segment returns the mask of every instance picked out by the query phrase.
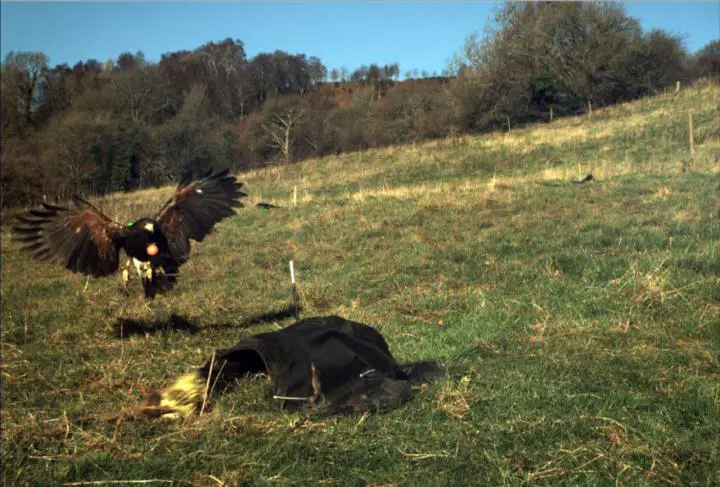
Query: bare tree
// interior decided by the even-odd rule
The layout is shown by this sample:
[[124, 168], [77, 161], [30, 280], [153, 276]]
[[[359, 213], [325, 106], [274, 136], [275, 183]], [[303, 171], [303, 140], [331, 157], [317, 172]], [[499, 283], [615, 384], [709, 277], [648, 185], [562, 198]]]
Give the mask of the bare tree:
[[122, 104], [122, 111], [127, 112], [134, 123], [143, 123], [149, 121], [163, 110], [167, 102], [163, 92], [163, 84], [158, 72], [150, 67], [144, 67], [116, 73], [112, 79], [112, 84], [119, 100]]
[[384, 78], [389, 79], [397, 79], [400, 73], [399, 63], [392, 63], [394, 64], [384, 65], [382, 71]]
[[242, 41], [228, 38], [218, 43], [209, 42], [191, 52], [181, 52], [164, 55], [161, 64], [166, 73], [172, 77], [176, 86], [180, 80], [183, 89], [188, 89], [191, 84], [200, 83], [206, 85], [206, 94], [211, 101], [210, 106], [213, 112], [227, 120], [232, 120], [244, 117], [250, 109], [251, 95], [251, 84], [247, 67], [247, 59]]
[[52, 182], [49, 189], [63, 199], [74, 192], [95, 191], [93, 181], [98, 172], [98, 168], [93, 158], [93, 148], [96, 144], [97, 139], [112, 132], [112, 116], [110, 110], [102, 112], [96, 112], [93, 117], [89, 117], [80, 111], [71, 112], [67, 116], [53, 119], [43, 132], [40, 139], [47, 148], [42, 156], [43, 164]]
[[316, 85], [321, 82], [325, 81], [327, 78], [328, 72], [326, 67], [322, 63], [319, 58], [312, 56], [307, 60], [307, 70], [310, 77], [310, 81], [312, 85]]
[[286, 163], [290, 163], [292, 159], [292, 147], [294, 140], [295, 133], [294, 129], [305, 114], [302, 110], [292, 108], [283, 113], [276, 113], [271, 116], [271, 125], [262, 124], [263, 129], [269, 138], [268, 145], [278, 150], [283, 154]]
[[343, 66], [343, 67], [340, 68], [340, 78], [341, 82], [345, 82], [349, 80], [350, 74], [347, 68]]
[[40, 52], [9, 52], [5, 59], [3, 77], [8, 76], [15, 81], [15, 87], [18, 98], [19, 105], [26, 123], [31, 122], [33, 109], [33, 104], [36, 100], [41, 83], [48, 69], [48, 64], [49, 60], [48, 56]]

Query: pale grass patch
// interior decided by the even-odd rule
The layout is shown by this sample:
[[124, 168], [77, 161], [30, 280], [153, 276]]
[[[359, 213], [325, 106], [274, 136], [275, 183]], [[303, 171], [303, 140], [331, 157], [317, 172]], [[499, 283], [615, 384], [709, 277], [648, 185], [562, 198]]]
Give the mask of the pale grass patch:
[[[589, 120], [584, 116], [571, 117], [548, 125], [515, 130], [510, 133], [496, 133], [487, 135], [473, 141], [473, 145], [488, 148], [500, 147], [522, 155], [529, 152], [533, 146], [545, 145], [556, 148], [565, 147], [569, 144], [611, 138], [618, 133], [632, 133], [640, 137], [650, 127], [661, 121], [679, 117], [686, 118], [687, 104], [692, 105], [691, 97], [695, 90], [689, 90], [682, 94], [681, 103], [674, 103], [675, 109], [670, 109], [665, 106], [650, 110], [638, 109], [647, 102], [641, 100], [614, 107], [608, 107], [602, 110], [604, 115], [616, 118], [610, 119]], [[717, 87], [709, 86], [701, 90], [701, 94], [717, 95]]]
[[492, 192], [503, 189], [507, 190], [516, 187], [521, 187], [526, 190], [534, 183], [539, 182], [556, 181], [569, 182], [574, 176], [573, 168], [566, 166], [550, 168], [542, 169], [536, 172], [523, 175], [509, 176], [498, 176], [495, 174], [486, 182], [488, 192]]
[[672, 195], [672, 191], [668, 188], [664, 186], [659, 189], [650, 197], [650, 201], [664, 200], [665, 199]]
[[392, 187], [383, 186], [377, 189], [363, 188], [353, 193], [346, 193], [345, 198], [358, 202], [364, 202], [371, 198], [381, 199], [414, 200], [423, 203], [439, 202], [444, 206], [464, 207], [468, 205], [468, 196], [472, 196], [475, 201], [486, 198], [497, 189], [506, 191], [508, 194], [507, 198], [511, 198], [511, 182], [520, 178], [502, 178], [507, 184], [498, 184], [499, 179], [495, 177], [488, 182], [481, 179], [468, 179], [461, 182], [426, 184], [407, 185]]
[[671, 288], [668, 283], [670, 279], [670, 271], [665, 265], [665, 261], [662, 261], [648, 269], [642, 270], [639, 260], [636, 260], [625, 273], [623, 276], [609, 281], [610, 285], [619, 287], [621, 289], [626, 287], [632, 289], [634, 299], [636, 306], [646, 309], [658, 309], [665, 305], [669, 298], [676, 296], [682, 296], [684, 292], [691, 288], [693, 284], [680, 288]]
[[0, 373], [3, 383], [8, 384], [20, 384], [30, 382], [35, 374], [35, 369], [29, 361], [23, 358], [23, 352], [20, 347], [10, 343], [3, 339], [1, 343], [2, 361], [0, 364]]
[[563, 272], [559, 269], [549, 260], [545, 260], [541, 267], [541, 272], [552, 278], [558, 278], [563, 276]]
[[312, 174], [297, 178], [290, 177], [273, 185], [287, 188], [290, 197], [294, 186], [297, 186], [298, 197], [306, 197], [313, 191], [319, 190], [331, 184], [347, 184], [382, 175], [395, 167], [411, 164], [404, 159], [400, 159], [391, 165], [385, 164], [353, 163], [339, 164], [337, 159], [319, 160], [303, 161], [302, 165], [309, 164], [308, 168], [313, 168]]
[[669, 271], [663, 268], [661, 264], [648, 271], [639, 275], [639, 283], [636, 284], [635, 299], [637, 304], [647, 308], [660, 306], [665, 303], [668, 297], [673, 292], [667, 290], [667, 283], [669, 276]]
[[351, 301], [346, 305], [341, 304], [335, 308], [335, 311], [338, 316], [352, 316], [356, 314], [361, 308], [361, 304], [359, 299], [355, 299]]
[[682, 210], [675, 213], [672, 218], [675, 223], [681, 224], [696, 223], [699, 219], [698, 215], [686, 210]]
[[172, 195], [176, 188], [176, 184], [163, 186], [159, 188], [147, 188], [125, 193], [115, 193], [101, 197], [92, 197], [88, 200], [95, 205], [110, 218], [117, 222], [124, 223], [135, 218], [154, 215]]
[[[477, 145], [489, 149], [495, 149], [499, 148], [523, 155], [529, 153], [537, 146], [545, 145], [553, 147], [560, 147], [585, 141], [590, 138], [602, 138], [596, 134], [591, 137], [587, 126], [570, 126], [553, 124], [539, 128], [518, 129], [508, 134], [497, 133], [488, 135], [477, 141]], [[601, 136], [607, 137], [607, 134]]]
[[471, 414], [470, 395], [470, 390], [471, 376], [465, 375], [457, 381], [448, 381], [441, 390], [436, 401], [437, 409], [453, 419], [460, 420], [466, 419]]
[[434, 139], [424, 143], [424, 148], [436, 148], [440, 149], [455, 148], [466, 146], [473, 137], [469, 135], [462, 135], [452, 136], [452, 135], [444, 138]]
[[720, 150], [717, 150], [714, 155], [714, 163], [712, 166], [711, 171], [714, 175], [720, 173]]
[[635, 345], [631, 346], [628, 350], [629, 355], [636, 358], [647, 358], [656, 356], [661, 353], [661, 349], [657, 345], [644, 342], [640, 342]]
[[564, 166], [560, 167], [545, 168], [535, 175], [538, 180], [542, 181], [561, 180], [565, 180], [569, 179], [569, 175], [568, 168]]
[[704, 362], [709, 366], [715, 368], [720, 366], [720, 357], [708, 350], [706, 342], [688, 337], [684, 338], [679, 338], [675, 341], [675, 345], [683, 351], [697, 360]]
[[538, 343], [542, 343], [545, 341], [545, 337], [546, 325], [539, 321], [529, 328], [531, 328], [530, 332], [531, 334], [529, 338], [530, 342], [534, 344]]
[[260, 168], [248, 170], [243, 173], [243, 177], [249, 180], [260, 179], [264, 179], [274, 177], [280, 177], [284, 176], [287, 171], [285, 170], [290, 166], [279, 164], [272, 165]]
[[365, 201], [369, 198], [393, 198], [405, 200], [410, 199], [414, 199], [431, 193], [442, 192], [443, 188], [436, 186], [430, 186], [427, 184], [419, 184], [417, 185], [410, 185], [398, 186], [390, 188], [386, 186], [379, 189], [363, 188], [356, 192], [347, 194], [347, 198], [356, 201]]
[[103, 198], [99, 198], [109, 203], [116, 202], [119, 204], [132, 204], [136, 205], [153, 204], [159, 200], [163, 200], [163, 202], [169, 198], [176, 189], [176, 184], [169, 184], [158, 188], [146, 188], [124, 193], [114, 193]]
[[494, 192], [497, 184], [496, 174], [493, 174], [493, 176], [487, 184], [487, 191], [490, 192]]
[[558, 145], [565, 145], [569, 143], [576, 143], [585, 139], [588, 134], [588, 126], [568, 126], [566, 121], [561, 127], [547, 126], [542, 126], [535, 128], [529, 130], [530, 139], [538, 143], [546, 143], [550, 141]]

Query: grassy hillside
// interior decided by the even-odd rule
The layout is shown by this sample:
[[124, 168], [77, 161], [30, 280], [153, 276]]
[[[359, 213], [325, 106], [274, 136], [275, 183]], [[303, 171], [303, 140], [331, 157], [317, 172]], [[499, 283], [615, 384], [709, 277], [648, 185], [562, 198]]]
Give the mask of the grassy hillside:
[[[145, 307], [137, 280], [131, 298], [123, 295], [119, 277], [92, 280], [34, 261], [17, 250], [5, 222], [2, 235], [2, 485], [69, 483], [158, 479], [150, 485], [645, 485], [717, 485], [720, 481], [720, 363], [720, 261], [718, 253], [718, 163], [720, 152], [719, 87], [703, 86], [545, 125], [478, 137], [465, 137], [347, 155], [241, 174], [250, 195], [248, 206], [195, 248], [176, 290]], [[378, 326], [401, 363], [434, 358], [447, 366], [448, 374], [398, 410], [380, 416], [309, 418], [272, 409], [265, 380], [252, 378], [218, 400], [211, 411], [184, 423], [108, 417], [137, 405], [144, 392], [162, 386], [244, 336], [289, 325], [290, 320], [257, 323], [256, 316], [281, 311], [291, 305], [288, 260], [295, 260], [305, 316], [335, 314]], [[172, 188], [114, 195], [97, 202], [113, 217], [123, 222], [160, 207]], [[113, 336], [117, 317], [165, 321], [174, 312], [199, 325], [197, 334], [165, 331], [121, 340]], [[692, 169], [688, 147], [688, 111], [693, 110], [697, 161]], [[569, 183], [591, 171], [598, 181], [582, 185]], [[264, 200], [285, 206], [269, 212], [253, 206]]]

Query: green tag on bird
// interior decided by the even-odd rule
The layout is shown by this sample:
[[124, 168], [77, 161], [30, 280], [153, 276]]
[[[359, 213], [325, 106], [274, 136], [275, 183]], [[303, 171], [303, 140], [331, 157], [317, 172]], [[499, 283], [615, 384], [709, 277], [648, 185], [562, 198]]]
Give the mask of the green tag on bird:
[[133, 221], [129, 221], [127, 225], [128, 227], [132, 227], [133, 226], [135, 222]]

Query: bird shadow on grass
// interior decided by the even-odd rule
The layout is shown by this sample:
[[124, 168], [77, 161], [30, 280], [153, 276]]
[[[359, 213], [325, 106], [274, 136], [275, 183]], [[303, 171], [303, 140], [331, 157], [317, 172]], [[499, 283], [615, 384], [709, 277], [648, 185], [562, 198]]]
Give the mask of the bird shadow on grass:
[[151, 321], [120, 318], [113, 324], [113, 334], [116, 338], [123, 339], [139, 335], [151, 335], [161, 332], [184, 332], [194, 336], [199, 332], [213, 330], [243, 328], [261, 324], [283, 320], [295, 316], [295, 309], [293, 305], [279, 310], [252, 316], [238, 323], [222, 323], [197, 326], [181, 316], [173, 314], [166, 320], [159, 320]]

